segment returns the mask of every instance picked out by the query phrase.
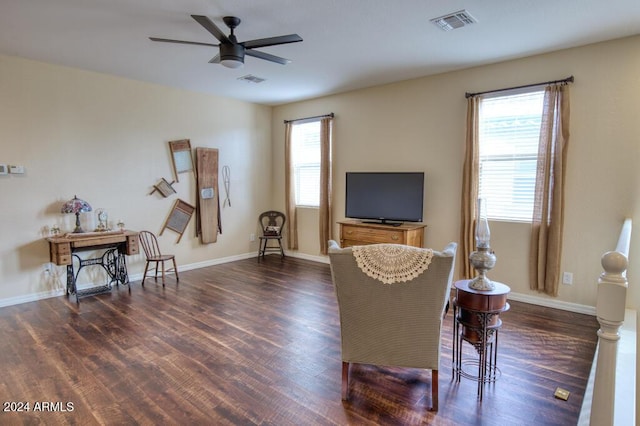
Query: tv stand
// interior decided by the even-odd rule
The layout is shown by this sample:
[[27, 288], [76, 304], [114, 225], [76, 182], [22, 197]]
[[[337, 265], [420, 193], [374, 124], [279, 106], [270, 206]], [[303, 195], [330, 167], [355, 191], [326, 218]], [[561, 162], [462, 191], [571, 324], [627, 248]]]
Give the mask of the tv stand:
[[389, 226], [398, 227], [404, 224], [402, 223], [404, 222], [390, 222], [383, 220], [374, 220], [366, 221], [368, 220], [364, 220], [360, 223], [369, 224], [379, 224]]
[[383, 243], [402, 244], [417, 247], [424, 247], [424, 229], [427, 225], [420, 223], [399, 223], [397, 224], [369, 223], [357, 220], [346, 220], [337, 222], [340, 226], [340, 243], [341, 247], [347, 247], [357, 245], [362, 245]]

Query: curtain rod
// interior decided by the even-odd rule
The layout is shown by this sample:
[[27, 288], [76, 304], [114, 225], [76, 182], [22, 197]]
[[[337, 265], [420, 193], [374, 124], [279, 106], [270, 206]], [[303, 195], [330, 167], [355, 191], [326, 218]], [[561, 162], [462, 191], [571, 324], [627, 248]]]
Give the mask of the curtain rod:
[[553, 84], [562, 83], [566, 84], [574, 82], [574, 76], [570, 76], [564, 79], [544, 82], [512, 87], [492, 90], [474, 93], [466, 92], [465, 94], [465, 98], [468, 98], [479, 95], [504, 91], [525, 88]]
[[314, 116], [303, 118], [296, 119], [290, 120], [284, 120], [284, 123], [290, 123], [298, 121], [309, 120], [319, 118], [328, 118], [328, 117], [332, 118], [334, 117], [334, 113], [329, 113], [329, 114]]

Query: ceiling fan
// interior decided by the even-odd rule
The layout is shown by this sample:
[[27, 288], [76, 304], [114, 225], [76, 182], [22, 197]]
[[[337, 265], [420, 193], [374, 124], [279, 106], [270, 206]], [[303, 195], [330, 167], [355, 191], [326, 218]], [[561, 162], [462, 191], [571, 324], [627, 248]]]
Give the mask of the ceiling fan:
[[212, 58], [208, 63], [220, 63], [225, 66], [231, 68], [239, 68], [243, 66], [245, 54], [250, 56], [284, 65], [291, 62], [290, 60], [252, 49], [270, 46], [304, 41], [298, 34], [292, 34], [238, 42], [234, 33], [234, 29], [240, 24], [241, 20], [236, 17], [226, 15], [223, 19], [224, 23], [230, 28], [230, 36], [225, 35], [208, 17], [200, 15], [190, 15], [195, 20], [214, 36], [221, 44], [217, 44], [177, 40], [153, 37], [149, 37], [151, 41], [210, 46], [219, 47], [219, 54]]

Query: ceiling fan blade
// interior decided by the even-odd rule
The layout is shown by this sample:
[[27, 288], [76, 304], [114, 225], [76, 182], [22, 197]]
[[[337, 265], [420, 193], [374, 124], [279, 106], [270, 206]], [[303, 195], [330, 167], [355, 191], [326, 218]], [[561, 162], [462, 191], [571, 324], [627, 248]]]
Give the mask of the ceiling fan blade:
[[258, 39], [246, 41], [241, 43], [248, 49], [253, 48], [257, 48], [276, 45], [300, 42], [304, 40], [298, 35], [294, 34], [287, 35]]
[[217, 47], [220, 45], [216, 44], [198, 42], [186, 41], [169, 39], [153, 37], [149, 37], [150, 40], [158, 42], [164, 42], [173, 43], [186, 44], [197, 45], [208, 46]]
[[195, 20], [201, 25], [222, 43], [231, 43], [228, 37], [215, 25], [208, 17], [200, 15], [190, 15]]
[[273, 62], [285, 65], [291, 62], [291, 60], [280, 57], [266, 53], [258, 51], [246, 49], [245, 52], [246, 55]]
[[220, 63], [220, 56], [219, 54], [217, 55], [210, 60], [209, 63]]

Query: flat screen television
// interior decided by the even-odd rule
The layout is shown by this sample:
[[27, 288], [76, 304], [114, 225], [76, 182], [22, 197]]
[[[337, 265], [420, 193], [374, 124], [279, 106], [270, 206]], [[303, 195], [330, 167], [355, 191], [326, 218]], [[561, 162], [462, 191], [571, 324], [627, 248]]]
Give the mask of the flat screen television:
[[379, 223], [394, 224], [398, 225], [403, 222], [422, 222], [423, 215], [424, 172], [346, 172], [346, 189], [345, 214], [346, 218], [362, 219]]

